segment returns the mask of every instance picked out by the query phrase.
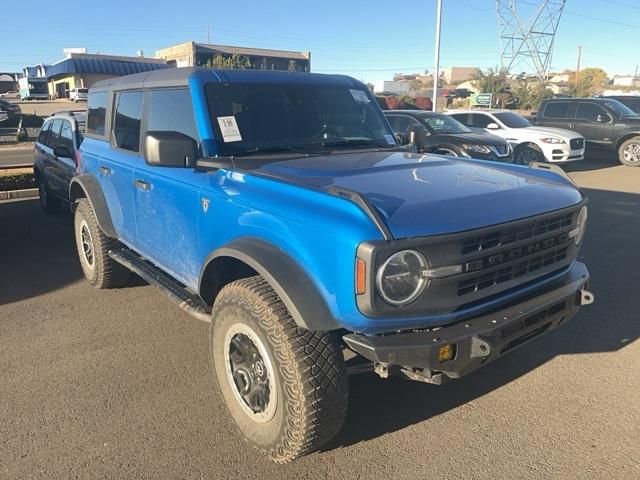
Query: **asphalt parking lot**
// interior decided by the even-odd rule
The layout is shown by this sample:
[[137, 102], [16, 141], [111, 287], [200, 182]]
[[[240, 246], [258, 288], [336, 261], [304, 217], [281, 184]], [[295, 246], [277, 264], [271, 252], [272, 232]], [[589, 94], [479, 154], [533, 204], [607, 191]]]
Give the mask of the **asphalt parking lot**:
[[0, 203], [0, 478], [294, 478], [506, 478], [640, 478], [640, 319], [638, 295], [640, 273], [640, 170], [597, 158], [571, 168], [571, 174], [590, 198], [589, 226], [581, 258], [590, 268], [596, 303], [583, 309], [571, 323], [532, 342], [467, 377], [440, 387], [363, 375], [351, 378], [351, 405], [345, 427], [336, 440], [323, 450], [284, 467], [272, 464], [247, 447], [226, 416], [210, 372], [207, 343], [208, 326], [184, 314], [155, 289], [138, 280], [121, 289], [97, 292], [82, 280], [73, 240], [71, 215], [44, 216], [35, 200]]

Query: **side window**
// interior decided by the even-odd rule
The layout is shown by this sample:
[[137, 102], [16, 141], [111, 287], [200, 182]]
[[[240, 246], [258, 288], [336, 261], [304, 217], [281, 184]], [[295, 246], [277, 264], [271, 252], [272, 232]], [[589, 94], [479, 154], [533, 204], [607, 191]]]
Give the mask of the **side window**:
[[568, 118], [568, 113], [570, 108], [571, 102], [550, 102], [546, 104], [544, 112], [544, 117], [549, 118]]
[[115, 112], [113, 122], [113, 140], [116, 146], [123, 149], [135, 152], [139, 151], [140, 136], [143, 102], [143, 91], [132, 91], [130, 92], [121, 92], [117, 94], [115, 104]]
[[73, 132], [70, 122], [66, 121], [62, 121], [62, 127], [60, 133], [59, 146], [63, 147], [67, 147], [70, 151], [74, 151]]
[[603, 117], [608, 116], [605, 110], [598, 105], [593, 103], [587, 102], [579, 102], [577, 105], [575, 117], [579, 119], [584, 119], [596, 122], [599, 116]]
[[37, 142], [46, 145], [48, 135], [50, 127], [53, 122], [51, 121], [44, 124], [38, 137]]
[[47, 137], [46, 145], [51, 148], [58, 146], [60, 131], [62, 120], [54, 120], [50, 123], [52, 124], [50, 128], [49, 133]]
[[101, 136], [105, 135], [106, 108], [107, 106], [107, 92], [96, 92], [90, 94], [88, 98], [87, 115], [86, 133]]
[[198, 142], [198, 137], [192, 105], [191, 98], [188, 89], [171, 89], [169, 90], [153, 90], [148, 93], [148, 99], [149, 103], [147, 125], [147, 131], [171, 131], [183, 133]]
[[417, 120], [409, 116], [398, 116], [396, 122], [395, 126], [396, 128], [395, 132], [400, 133], [406, 133], [408, 128], [410, 125], [419, 124]]
[[482, 114], [469, 114], [469, 126], [480, 128], [485, 128], [491, 123], [495, 123], [495, 121], [490, 117], [486, 115]]

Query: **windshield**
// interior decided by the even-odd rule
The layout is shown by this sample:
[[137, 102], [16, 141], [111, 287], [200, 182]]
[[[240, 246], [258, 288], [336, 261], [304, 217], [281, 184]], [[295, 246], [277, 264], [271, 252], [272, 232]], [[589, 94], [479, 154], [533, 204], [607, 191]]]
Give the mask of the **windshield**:
[[346, 86], [299, 84], [224, 84], [208, 83], [205, 88], [209, 111], [216, 138], [219, 155], [226, 156], [249, 154], [253, 152], [286, 149], [302, 152], [329, 148], [358, 148], [395, 146], [395, 140], [378, 107], [365, 90]]
[[470, 129], [452, 117], [440, 114], [431, 113], [429, 114], [423, 114], [419, 115], [420, 119], [431, 132], [435, 134], [459, 134], [472, 132]]
[[604, 102], [604, 105], [620, 117], [639, 116], [635, 112], [625, 105], [620, 102], [616, 100], [609, 100]]
[[499, 113], [494, 113], [494, 116], [509, 128], [522, 128], [531, 127], [532, 125], [528, 120], [521, 116], [515, 113], [511, 112], [501, 112]]

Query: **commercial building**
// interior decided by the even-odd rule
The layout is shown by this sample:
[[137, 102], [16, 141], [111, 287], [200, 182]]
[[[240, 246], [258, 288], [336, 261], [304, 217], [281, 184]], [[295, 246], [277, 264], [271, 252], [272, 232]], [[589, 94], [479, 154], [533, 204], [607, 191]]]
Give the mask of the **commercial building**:
[[169, 68], [164, 60], [152, 58], [80, 53], [68, 53], [65, 59], [50, 65], [42, 64], [23, 68], [23, 77], [33, 77], [48, 78], [48, 93], [51, 98], [64, 98], [69, 96], [69, 90], [76, 88], [89, 88], [95, 83], [109, 78], [148, 71]]
[[633, 87], [640, 86], [640, 76], [634, 75], [616, 75], [613, 79], [613, 85], [617, 86], [628, 87]]
[[378, 94], [387, 94], [404, 95], [408, 95], [410, 91], [410, 82], [406, 81], [379, 81], [374, 83], [374, 92]]
[[471, 79], [480, 72], [480, 69], [476, 67], [448, 67], [443, 70], [443, 76], [444, 80], [447, 85], [454, 85]]
[[161, 49], [156, 51], [156, 58], [166, 61], [169, 66], [176, 67], [184, 67], [205, 66], [218, 56], [229, 58], [235, 55], [248, 59], [250, 63], [251, 68], [267, 70], [290, 70], [306, 72], [310, 72], [310, 52], [304, 52], [277, 50], [197, 43], [192, 41]]

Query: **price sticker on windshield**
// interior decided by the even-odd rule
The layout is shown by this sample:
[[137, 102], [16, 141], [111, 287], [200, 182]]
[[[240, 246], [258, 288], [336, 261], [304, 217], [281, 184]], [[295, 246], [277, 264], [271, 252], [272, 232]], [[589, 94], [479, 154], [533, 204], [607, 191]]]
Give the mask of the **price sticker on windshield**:
[[222, 134], [223, 140], [226, 143], [233, 142], [242, 141], [242, 138], [236, 120], [234, 116], [226, 116], [222, 117], [216, 117]]
[[367, 95], [364, 91], [355, 89], [350, 89], [350, 92], [355, 101], [359, 103], [369, 103], [370, 101]]

